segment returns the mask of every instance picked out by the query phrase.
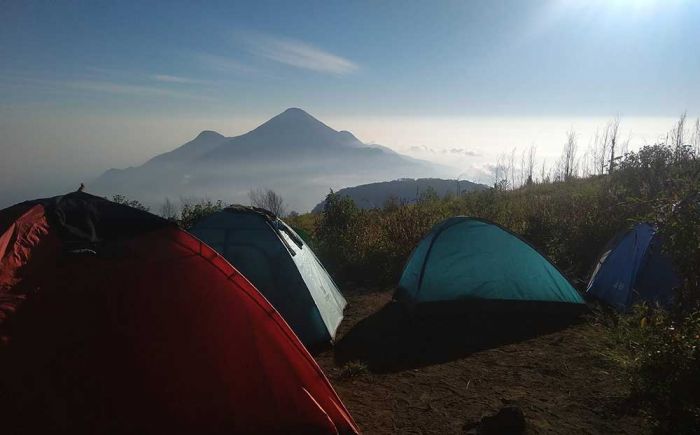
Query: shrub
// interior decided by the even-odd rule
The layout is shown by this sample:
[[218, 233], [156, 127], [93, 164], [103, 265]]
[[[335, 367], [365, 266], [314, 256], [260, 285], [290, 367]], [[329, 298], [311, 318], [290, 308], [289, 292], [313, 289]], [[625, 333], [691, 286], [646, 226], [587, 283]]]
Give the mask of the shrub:
[[198, 202], [192, 203], [194, 202], [183, 201], [183, 205], [181, 211], [180, 216], [177, 222], [181, 227], [188, 230], [199, 220], [209, 215], [219, 211], [225, 208], [225, 206], [221, 200], [214, 202], [210, 200], [201, 200]]
[[676, 311], [680, 313], [686, 313], [700, 310], [700, 195], [695, 193], [674, 206], [662, 222], [661, 233], [664, 238], [664, 248], [673, 259], [676, 270], [682, 280], [677, 293], [677, 306]]
[[359, 233], [363, 226], [360, 222], [363, 212], [357, 208], [352, 199], [337, 194], [331, 191], [326, 198], [322, 214], [315, 232], [318, 242], [319, 253], [328, 268], [341, 278], [346, 279], [350, 278], [361, 257], [361, 240]]
[[149, 208], [144, 205], [137, 200], [132, 200], [128, 199], [125, 195], [118, 194], [113, 196], [112, 201], [119, 204], [125, 205], [141, 210], [145, 211], [149, 211]]
[[700, 425], [700, 340], [700, 313], [696, 312], [676, 321], [667, 311], [638, 305], [632, 315], [618, 317], [609, 334], [624, 353], [613, 352], [615, 362], [619, 363], [628, 371], [632, 392], [632, 397], [642, 404], [648, 414], [656, 423], [658, 431], [666, 433], [693, 433]]
[[[685, 146], [653, 145], [627, 155], [613, 174], [582, 179], [573, 178], [564, 182], [532, 183], [515, 190], [490, 189], [440, 198], [427, 191], [413, 205], [388, 200], [383, 209], [361, 210], [348, 198], [331, 193], [327, 199], [323, 212], [308, 231], [319, 246], [319, 256], [340, 279], [363, 280], [369, 285], [382, 286], [395, 284], [412, 250], [433, 225], [451, 216], [465, 215], [483, 218], [496, 222], [522, 236], [551, 259], [582, 290], [602, 247], [618, 232], [634, 222], [659, 220], [677, 227], [683, 222], [697, 222], [697, 216], [661, 218], [659, 210], [666, 209], [688, 192], [700, 190], [700, 163], [692, 150]], [[685, 269], [690, 273], [692, 257], [687, 255], [689, 247], [677, 245], [689, 241], [688, 231], [695, 231], [688, 227], [672, 244], [672, 250], [679, 252], [688, 265]]]

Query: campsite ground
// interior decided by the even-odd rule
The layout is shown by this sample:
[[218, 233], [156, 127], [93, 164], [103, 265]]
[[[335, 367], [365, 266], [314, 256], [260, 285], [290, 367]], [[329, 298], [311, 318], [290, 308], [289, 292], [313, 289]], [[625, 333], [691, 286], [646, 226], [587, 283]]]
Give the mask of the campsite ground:
[[514, 403], [521, 407], [526, 419], [528, 433], [648, 433], [644, 418], [627, 404], [628, 388], [622, 369], [605, 357], [605, 343], [602, 328], [586, 320], [564, 326], [559, 322], [547, 324], [530, 319], [501, 319], [491, 315], [465, 323], [436, 325], [434, 321], [410, 320], [400, 306], [391, 302], [391, 291], [373, 292], [360, 290], [346, 293], [349, 304], [334, 347], [315, 356], [364, 433], [461, 433], [485, 415], [493, 415], [506, 404]]

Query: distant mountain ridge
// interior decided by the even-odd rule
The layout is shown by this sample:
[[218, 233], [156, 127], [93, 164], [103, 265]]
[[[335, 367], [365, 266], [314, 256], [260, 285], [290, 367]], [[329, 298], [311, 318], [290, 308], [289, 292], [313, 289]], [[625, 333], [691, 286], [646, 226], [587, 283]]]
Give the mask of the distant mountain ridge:
[[[433, 178], [423, 178], [419, 179], [400, 179], [391, 181], [372, 183], [340, 189], [335, 193], [351, 198], [360, 209], [382, 208], [390, 199], [395, 199], [401, 202], [414, 203], [424, 194], [431, 190], [441, 197], [451, 194], [457, 194], [465, 192], [488, 189], [488, 186], [464, 180], [453, 180]], [[325, 199], [313, 208], [312, 212], [317, 213], [322, 211], [325, 204]]]
[[211, 151], [219, 145], [226, 141], [226, 137], [214, 131], [204, 130], [195, 139], [171, 151], [159, 155], [149, 160], [146, 164], [163, 161], [169, 161], [185, 160], [200, 157]]
[[452, 176], [455, 169], [402, 155], [381, 145], [365, 144], [348, 131], [337, 131], [300, 109], [290, 108], [245, 134], [234, 137], [226, 137], [214, 131], [204, 131], [192, 140], [168, 152], [155, 156], [140, 166], [123, 169], [110, 169], [88, 185], [90, 191], [100, 194], [123, 194], [154, 206], [161, 204], [167, 198], [191, 197], [219, 199], [229, 202], [247, 202], [247, 193], [253, 188], [270, 188], [282, 195], [290, 209], [308, 210], [330, 189], [338, 189], [346, 186], [398, 178]]

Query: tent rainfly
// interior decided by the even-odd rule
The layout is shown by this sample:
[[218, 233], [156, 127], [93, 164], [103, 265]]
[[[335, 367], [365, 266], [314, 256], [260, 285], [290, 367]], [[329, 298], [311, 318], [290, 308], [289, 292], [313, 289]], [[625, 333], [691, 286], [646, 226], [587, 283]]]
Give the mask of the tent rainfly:
[[674, 288], [681, 283], [674, 270], [671, 258], [662, 252], [662, 241], [653, 225], [646, 223], [639, 223], [632, 228], [620, 233], [609, 242], [597, 262], [587, 288], [587, 294], [606, 303], [621, 312], [629, 310], [634, 303], [643, 302], [664, 306], [672, 304]]
[[358, 433], [356, 425], [317, 364], [279, 314], [245, 277], [212, 249], [172, 223], [148, 213], [80, 192], [59, 197], [26, 202], [0, 211], [0, 427], [12, 433], [329, 433]]
[[306, 346], [313, 346], [331, 342], [342, 319], [346, 301], [329, 275], [308, 245], [285, 223], [273, 214], [260, 208], [241, 206], [232, 206], [204, 218], [193, 226], [190, 232], [220, 253], [235, 267], [244, 274], [280, 313]]
[[419, 243], [405, 266], [395, 298], [413, 307], [435, 303], [450, 303], [442, 305], [454, 305], [455, 300], [473, 305], [521, 308], [525, 305], [549, 306], [558, 311], [573, 307], [575, 312], [584, 307], [582, 298], [568, 281], [549, 260], [517, 236], [494, 223], [479, 219], [466, 217], [453, 217], [435, 226]]

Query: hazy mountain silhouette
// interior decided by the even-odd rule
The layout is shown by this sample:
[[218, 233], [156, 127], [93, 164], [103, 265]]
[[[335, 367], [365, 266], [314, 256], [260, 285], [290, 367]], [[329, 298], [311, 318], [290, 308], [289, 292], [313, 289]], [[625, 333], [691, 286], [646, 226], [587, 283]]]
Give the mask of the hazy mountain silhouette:
[[[390, 200], [408, 203], [416, 202], [422, 196], [431, 191], [441, 197], [451, 194], [458, 194], [464, 192], [487, 189], [488, 186], [464, 180], [452, 180], [432, 178], [411, 179], [407, 178], [384, 182], [373, 183], [340, 189], [335, 193], [351, 198], [357, 206], [364, 209], [381, 208]], [[323, 210], [325, 200], [315, 206], [312, 212], [319, 212]]]
[[191, 141], [171, 151], [154, 157], [141, 166], [124, 169], [110, 169], [87, 186], [91, 192], [108, 195], [120, 193], [156, 206], [166, 198], [193, 197], [207, 198], [235, 202], [247, 202], [247, 192], [254, 187], [271, 188], [283, 196], [292, 209], [308, 210], [332, 188], [336, 189], [351, 185], [407, 177], [453, 176], [454, 169], [401, 155], [385, 147], [363, 143], [350, 132], [334, 130], [299, 108], [290, 108], [251, 131], [237, 137], [227, 138], [213, 131], [204, 131]]

